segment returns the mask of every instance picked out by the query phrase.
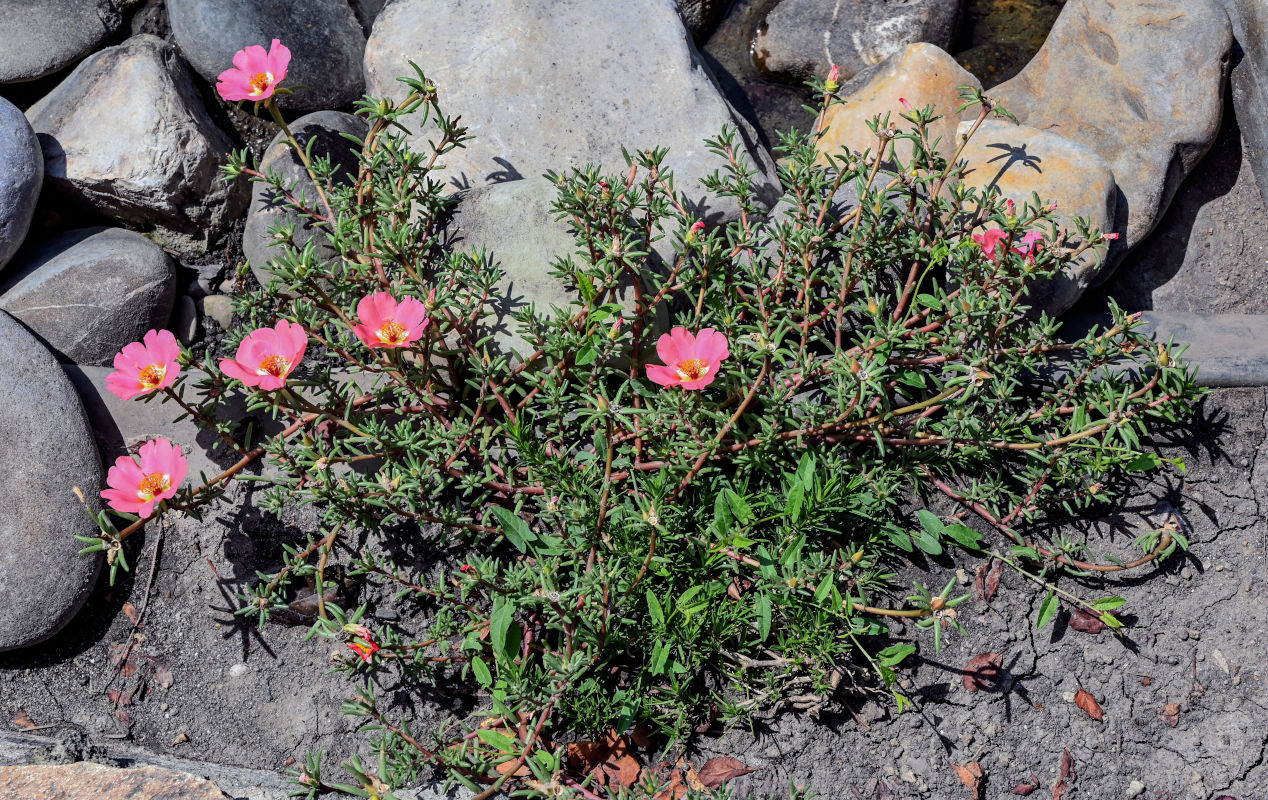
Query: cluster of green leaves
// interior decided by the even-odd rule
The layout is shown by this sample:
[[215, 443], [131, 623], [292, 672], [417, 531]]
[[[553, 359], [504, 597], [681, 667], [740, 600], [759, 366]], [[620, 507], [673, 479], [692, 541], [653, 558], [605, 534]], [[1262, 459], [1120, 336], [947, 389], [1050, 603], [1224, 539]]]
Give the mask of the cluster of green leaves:
[[[1038, 197], [1019, 210], [962, 183], [956, 157], [930, 138], [934, 108], [873, 120], [874, 148], [822, 154], [818, 134], [783, 136], [776, 205], [733, 130], [708, 143], [720, 166], [703, 187], [730, 220], [703, 230], [657, 149], [627, 154], [627, 171], [608, 175], [595, 165], [548, 175], [560, 189], [552, 211], [575, 234], [576, 250], [542, 267], [572, 293], [567, 307], [521, 309], [514, 320], [529, 352], [508, 352], [496, 336], [503, 277], [494, 255], [444, 247], [452, 203], [435, 171], [467, 133], [440, 109], [435, 88], [420, 72], [403, 102], [365, 100], [358, 110], [370, 123], [357, 176], [342, 181], [325, 158], [308, 154], [321, 195], [312, 197], [236, 157], [228, 172], [269, 183], [337, 255], [323, 258], [316, 239], [297, 247], [295, 225], [280, 225], [270, 285], [243, 298], [241, 332], [285, 317], [310, 332], [310, 355], [288, 392], [255, 393], [251, 403], [292, 423], [260, 445], [275, 468], [266, 497], [269, 508], [314, 504], [324, 526], [252, 591], [243, 610], [264, 620], [285, 602], [289, 581], [314, 574], [320, 587], [328, 560], [388, 589], [427, 620], [420, 628], [381, 626], [372, 632], [379, 649], [366, 664], [349, 656], [350, 675], [396, 671], [412, 680], [467, 679], [486, 701], [473, 717], [425, 736], [379, 705], [370, 680], [346, 706], [373, 730], [380, 766], [346, 765], [357, 785], [326, 783], [316, 759], [304, 767], [302, 791], [378, 796], [438, 765], [485, 796], [510, 781], [543, 797], [605, 791], [569, 769], [560, 739], [642, 727], [678, 741], [702, 724], [782, 707], [818, 708], [847, 680], [895, 688], [896, 669], [918, 643], [882, 641], [897, 618], [931, 629], [934, 647], [957, 621], [952, 582], [937, 594], [917, 584], [905, 601], [894, 576], [909, 554], [993, 553], [1069, 603], [1084, 602], [1053, 584], [1058, 573], [1088, 569], [1085, 545], [1033, 541], [1027, 525], [1054, 508], [1076, 511], [1110, 494], [1114, 475], [1160, 465], [1140, 444], [1150, 425], [1182, 419], [1197, 391], [1183, 362], [1136, 331], [1137, 320], [1115, 310], [1113, 325], [1063, 343], [1057, 321], [1027, 308], [1029, 292], [1106, 243], [1084, 220], [1062, 228]], [[668, 324], [725, 333], [732, 353], [701, 392], [655, 386], [644, 373]], [[367, 350], [350, 330], [358, 300], [374, 290], [429, 299], [428, 334], [406, 353]], [[450, 531], [461, 555], [446, 563], [391, 563], [374, 543], [404, 527]], [[313, 634], [346, 638], [365, 613], [325, 603]], [[997, 258], [988, 258], [971, 234], [993, 226], [1007, 233]], [[1177, 540], [1168, 533], [1143, 544], [1142, 565], [1166, 554]], [[1031, 229], [1045, 232], [1043, 247], [1024, 254], [1013, 248]], [[405, 125], [435, 133], [425, 153], [412, 148]], [[996, 109], [980, 92], [967, 98], [984, 119]], [[219, 396], [228, 386], [209, 363], [208, 391]], [[945, 513], [905, 514], [922, 496]], [[369, 538], [365, 548], [342, 547], [347, 530]]]

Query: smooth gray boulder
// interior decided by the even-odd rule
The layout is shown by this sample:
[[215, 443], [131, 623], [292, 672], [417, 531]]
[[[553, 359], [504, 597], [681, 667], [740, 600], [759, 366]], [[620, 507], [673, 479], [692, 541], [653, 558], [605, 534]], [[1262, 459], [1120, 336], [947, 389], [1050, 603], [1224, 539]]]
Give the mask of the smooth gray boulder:
[[1268, 5], [1260, 0], [1222, 0], [1229, 15], [1242, 56], [1233, 68], [1231, 74], [1232, 98], [1244, 143], [1244, 155], [1251, 165], [1261, 195], [1268, 203], [1268, 126], [1262, 122], [1268, 118]]
[[39, 141], [26, 118], [13, 104], [0, 97], [0, 272], [20, 247], [28, 231], [42, 184], [44, 168]]
[[1115, 229], [1123, 236], [1109, 253], [1112, 264], [1152, 231], [1179, 185], [1211, 146], [1219, 129], [1232, 35], [1228, 16], [1216, 0], [1157, 0], [1147, 3], [1111, 3], [1098, 0], [1069, 0], [1041, 50], [1018, 76], [993, 89], [991, 95], [1027, 125], [1056, 133], [1092, 148], [1110, 163], [1123, 196], [1117, 204]]
[[92, 51], [122, 26], [124, 0], [5, 0], [0, 6], [0, 83], [29, 81], [54, 73]]
[[[556, 219], [550, 210], [559, 189], [544, 178], [535, 178], [482, 187], [465, 192], [457, 205], [445, 234], [445, 247], [473, 253], [484, 248], [505, 273], [497, 288], [499, 294], [490, 299], [494, 314], [484, 333], [494, 335], [494, 348], [503, 353], [514, 351], [524, 356], [536, 350], [519, 333], [519, 323], [511, 316], [532, 304], [542, 316], [549, 316], [552, 306], [568, 309], [580, 296], [560, 280], [549, 275], [554, 259], [578, 254], [578, 243], [569, 225]], [[626, 309], [627, 319], [631, 317], [634, 307], [634, 291], [627, 285], [618, 292], [618, 300]], [[668, 330], [668, 312], [662, 303], [656, 319], [656, 330]], [[654, 253], [649, 261], [651, 269], [664, 269]]]
[[[740, 128], [748, 160], [764, 174], [758, 179], [765, 203], [774, 202], [773, 165], [750, 128], [728, 105], [700, 60], [672, 0], [559, 0], [549, 3], [506, 3], [501, 0], [474, 0], [460, 5], [440, 0], [394, 0], [379, 15], [365, 50], [366, 91], [373, 96], [405, 97], [409, 90], [396, 78], [414, 75], [408, 61], [416, 61], [437, 85], [444, 111], [460, 118], [475, 138], [462, 149], [446, 154], [444, 178], [460, 189], [507, 181], [593, 164], [623, 176], [627, 170], [621, 151], [668, 146], [667, 167], [674, 172], [676, 189], [687, 193], [694, 214], [714, 223], [736, 215], [735, 202], [708, 196], [698, 181], [724, 164], [703, 145], [726, 125]], [[431, 128], [413, 131], [411, 143], [425, 153], [436, 132]], [[416, 123], [417, 115], [402, 120], [407, 128]]]
[[283, 87], [306, 87], [292, 95], [277, 95], [281, 108], [301, 112], [342, 107], [359, 98], [364, 85], [360, 63], [365, 43], [364, 31], [347, 0], [167, 0], [167, 8], [174, 38], [194, 69], [213, 85], [220, 73], [233, 67], [233, 55], [247, 45], [261, 45], [267, 50], [275, 37], [293, 54]]
[[44, 154], [46, 188], [110, 218], [155, 230], [156, 237], [184, 249], [205, 248], [241, 212], [247, 198], [243, 183], [226, 184], [219, 176], [231, 147], [230, 139], [209, 118], [186, 65], [172, 46], [153, 36], [141, 35], [99, 52], [82, 62], [65, 80], [26, 112], [39, 138]]
[[139, 234], [122, 229], [92, 228], [69, 232], [21, 251], [0, 282], [0, 308], [15, 317], [63, 360], [85, 364], [111, 364], [116, 353], [131, 342], [140, 341], [147, 330], [165, 328], [172, 311], [176, 287], [175, 269], [165, 251]]
[[94, 586], [102, 560], [99, 555], [78, 555], [82, 545], [73, 535], [94, 536], [98, 529], [71, 489], [79, 487], [94, 510], [101, 507], [98, 492], [103, 485], [103, 471], [83, 407], [54, 357], [17, 322], [0, 311], [0, 409], [5, 430], [4, 467], [0, 474], [0, 547], [0, 652], [39, 643], [64, 627], [85, 602]]
[[[336, 255], [324, 234], [315, 231], [311, 219], [286, 209], [283, 198], [268, 184], [257, 182], [252, 184], [251, 200], [243, 234], [243, 250], [257, 279], [266, 286], [270, 279], [268, 262], [279, 254], [269, 230], [282, 221], [295, 225], [295, 244], [301, 249], [315, 234], [319, 235], [318, 252], [323, 259]], [[307, 148], [310, 139], [316, 138], [312, 151], [313, 157], [328, 156], [345, 181], [355, 180], [359, 164], [357, 146], [340, 134], [346, 133], [363, 139], [369, 128], [364, 118], [342, 112], [322, 111], [303, 116], [290, 125], [300, 147]], [[294, 196], [319, 213], [324, 213], [314, 186], [298, 155], [282, 134], [278, 134], [266, 150], [260, 164], [262, 173], [277, 173]]]
[[757, 31], [752, 47], [754, 61], [764, 72], [800, 83], [812, 77], [824, 78], [835, 63], [843, 81], [917, 42], [933, 44], [945, 50], [950, 48], [960, 15], [962, 0], [905, 0], [901, 2], [886, 0], [781, 0], [769, 12]]

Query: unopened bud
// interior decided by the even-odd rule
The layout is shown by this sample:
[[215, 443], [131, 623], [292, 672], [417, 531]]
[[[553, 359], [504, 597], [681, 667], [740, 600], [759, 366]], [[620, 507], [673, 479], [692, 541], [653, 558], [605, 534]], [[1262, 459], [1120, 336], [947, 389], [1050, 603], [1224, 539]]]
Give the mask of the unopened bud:
[[1160, 343], [1158, 346], [1158, 359], [1159, 365], [1165, 367], [1170, 364], [1170, 356], [1169, 351], [1166, 346]]
[[898, 101], [904, 109], [910, 110], [912, 107], [905, 97], [899, 97]]
[[851, 560], [856, 564], [862, 561], [864, 555], [864, 551], [860, 549], [851, 555]]
[[870, 314], [875, 315], [880, 312], [880, 308], [874, 299], [869, 299], [867, 305], [868, 310]]
[[705, 225], [703, 221], [696, 221], [690, 228], [686, 236], [686, 242], [691, 243], [695, 242], [698, 238]]
[[932, 599], [930, 606], [933, 611], [940, 611], [944, 609], [946, 605], [946, 599], [940, 596], [937, 596]]
[[827, 93], [835, 93], [840, 87], [839, 81], [840, 73], [838, 65], [833, 64], [825, 81], [824, 88]]
[[610, 340], [615, 341], [619, 336], [623, 321], [623, 315], [618, 315], [609, 330], [608, 337]]

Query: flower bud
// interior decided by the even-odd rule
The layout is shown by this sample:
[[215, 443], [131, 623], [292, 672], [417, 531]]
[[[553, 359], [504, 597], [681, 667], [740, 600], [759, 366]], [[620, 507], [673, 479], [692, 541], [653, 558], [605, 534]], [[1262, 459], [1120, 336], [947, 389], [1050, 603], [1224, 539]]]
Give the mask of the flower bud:
[[698, 239], [700, 232], [704, 230], [705, 225], [703, 221], [696, 221], [690, 228], [686, 236], [686, 243], [694, 243]]
[[609, 330], [608, 337], [611, 341], [616, 341], [619, 337], [620, 332], [623, 322], [623, 315], [618, 315]]
[[840, 87], [839, 80], [840, 74], [838, 65], [833, 64], [825, 81], [824, 88], [827, 93], [835, 93]]
[[946, 599], [940, 596], [937, 596], [932, 599], [930, 606], [933, 611], [940, 611], [944, 609], [946, 605]]

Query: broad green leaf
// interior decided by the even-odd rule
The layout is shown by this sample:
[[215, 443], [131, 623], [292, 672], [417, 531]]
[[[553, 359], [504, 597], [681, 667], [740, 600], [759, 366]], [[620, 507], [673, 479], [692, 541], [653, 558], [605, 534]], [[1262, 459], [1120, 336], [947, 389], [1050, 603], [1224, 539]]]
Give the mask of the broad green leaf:
[[1117, 596], [1108, 596], [1091, 602], [1092, 607], [1099, 611], [1110, 611], [1118, 608], [1125, 604], [1125, 599]]
[[939, 536], [945, 529], [945, 525], [938, 516], [926, 509], [922, 509], [916, 513], [925, 531]]
[[955, 541], [963, 547], [972, 550], [980, 550], [982, 541], [984, 537], [979, 533], [971, 528], [959, 523], [946, 526], [943, 530], [944, 534]]
[[658, 627], [663, 627], [665, 623], [665, 619], [663, 609], [658, 599], [650, 589], [646, 591], [646, 598], [650, 615], [654, 623]]
[[471, 662], [472, 671], [479, 683], [486, 688], [492, 685], [492, 676], [488, 667], [480, 657], [474, 657]]
[[1144, 453], [1137, 456], [1124, 467], [1128, 471], [1147, 471], [1157, 468], [1161, 462], [1157, 455], [1150, 453]]
[[898, 644], [887, 647], [876, 654], [877, 661], [883, 665], [891, 667], [896, 666], [916, 651], [916, 646], [908, 644]]
[[499, 655], [513, 662], [515, 654], [507, 652], [508, 638], [507, 634], [513, 621], [514, 609], [513, 605], [500, 597], [494, 603], [494, 607], [490, 619], [490, 639], [495, 655]]
[[940, 555], [944, 550], [935, 535], [925, 530], [911, 531], [910, 537], [920, 549], [931, 555]]
[[755, 611], [757, 615], [760, 640], [764, 641], [769, 638], [772, 625], [772, 614], [771, 603], [768, 595], [762, 594], [757, 599], [755, 603]]
[[523, 520], [510, 510], [499, 506], [493, 506], [492, 511], [501, 525], [508, 540], [522, 552], [527, 552], [528, 543], [535, 541], [537, 537]]
[[891, 542], [897, 547], [909, 553], [913, 552], [914, 548], [910, 536], [906, 533], [900, 530], [894, 529], [888, 529], [887, 534]]
[[510, 753], [517, 753], [519, 749], [519, 743], [516, 739], [495, 730], [485, 729], [480, 728], [476, 732], [477, 736], [486, 743], [500, 751]]

